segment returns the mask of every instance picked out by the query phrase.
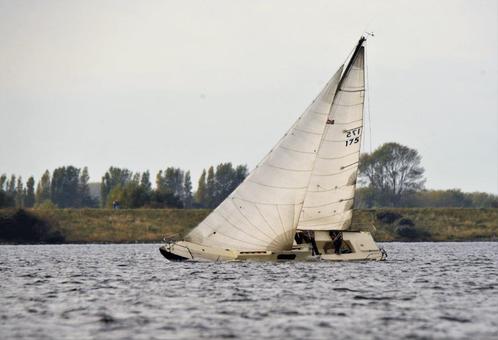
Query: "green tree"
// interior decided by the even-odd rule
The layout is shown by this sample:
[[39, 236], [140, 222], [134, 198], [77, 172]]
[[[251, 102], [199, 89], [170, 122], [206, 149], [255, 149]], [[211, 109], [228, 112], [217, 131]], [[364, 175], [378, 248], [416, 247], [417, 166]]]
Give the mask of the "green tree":
[[10, 196], [15, 197], [16, 193], [16, 177], [15, 175], [11, 175], [10, 181], [9, 179], [6, 184], [7, 188], [7, 192]]
[[217, 165], [216, 170], [214, 177], [214, 185], [215, 187], [212, 201], [210, 206], [213, 208], [217, 206], [231, 193], [234, 188], [235, 171], [232, 165], [229, 161], [228, 163], [221, 163]]
[[180, 198], [182, 201], [184, 197], [184, 189], [183, 185], [184, 177], [184, 171], [179, 168], [169, 167], [165, 170], [164, 175], [165, 191], [172, 193]]
[[142, 174], [140, 182], [140, 185], [143, 190], [148, 193], [150, 193], [151, 189], [150, 174], [150, 173], [148, 170], [143, 173]]
[[35, 194], [34, 190], [35, 182], [33, 176], [29, 177], [26, 183], [26, 195], [25, 199], [24, 206], [28, 208], [32, 208], [34, 206], [35, 200]]
[[184, 181], [184, 190], [183, 188], [184, 193], [184, 197], [183, 204], [185, 208], [191, 208], [192, 206], [193, 200], [192, 189], [192, 185], [190, 171], [185, 172]]
[[80, 169], [73, 166], [69, 166], [65, 167], [61, 167], [57, 168], [53, 171], [51, 183], [51, 190], [50, 188], [52, 202], [61, 208], [75, 207], [79, 207], [80, 203], [80, 188], [79, 181]]
[[51, 182], [50, 179], [50, 171], [46, 170], [38, 183], [35, 196], [35, 201], [37, 206], [41, 205], [44, 201], [49, 201], [51, 196], [50, 193]]
[[203, 171], [200, 177], [199, 177], [197, 190], [195, 194], [195, 203], [200, 207], [206, 207], [206, 178], [206, 171], [204, 168]]
[[112, 189], [108, 196], [107, 207], [112, 207], [112, 202], [117, 200], [120, 204], [121, 208], [132, 209], [136, 208], [140, 208], [148, 204], [149, 200], [149, 195], [145, 191], [145, 189], [141, 186], [139, 181], [131, 180], [123, 186], [117, 186]]
[[6, 190], [5, 185], [7, 181], [7, 177], [6, 174], [2, 174], [0, 177], [0, 191], [4, 191]]
[[234, 168], [230, 162], [225, 163], [221, 163], [217, 165], [216, 170], [214, 174], [214, 189], [212, 199], [210, 206], [212, 208], [216, 207], [232, 193], [240, 184], [244, 180], [247, 175], [247, 167], [244, 165], [240, 165]]
[[5, 174], [0, 177], [0, 207], [16, 207], [16, 176], [12, 174], [9, 180]]
[[118, 187], [123, 187], [131, 180], [132, 176], [132, 172], [127, 169], [123, 169], [115, 167], [110, 167], [109, 169], [102, 178], [101, 189], [101, 203], [103, 207], [108, 206], [108, 201], [111, 202], [114, 200], [107, 197], [113, 188]]
[[3, 173], [0, 177], [0, 208], [7, 207], [12, 207], [16, 204], [14, 199], [8, 192], [9, 181], [7, 180], [7, 176]]
[[163, 194], [170, 194], [177, 197], [182, 203], [185, 199], [184, 184], [184, 171], [179, 168], [169, 167], [164, 171], [159, 171], [156, 177], [156, 191], [158, 195], [155, 195], [156, 198], [161, 198]]
[[17, 180], [16, 191], [15, 199], [16, 201], [16, 207], [19, 208], [23, 208], [24, 206], [24, 199], [25, 193], [21, 175], [19, 176]]
[[206, 184], [206, 194], [205, 201], [204, 203], [205, 207], [212, 208], [214, 207], [216, 186], [215, 181], [215, 175], [213, 166], [210, 166], [208, 170]]
[[89, 181], [90, 177], [89, 174], [88, 167], [85, 166], [81, 172], [79, 179], [79, 206], [82, 207], [96, 207], [98, 206], [98, 202], [91, 196], [90, 191]]
[[371, 154], [362, 154], [359, 166], [361, 183], [369, 186], [375, 193], [375, 197], [376, 205], [399, 206], [403, 205], [403, 199], [410, 194], [422, 189], [425, 182], [424, 175], [424, 169], [421, 165], [421, 157], [417, 151], [396, 143], [386, 143], [379, 147]]
[[103, 184], [105, 188], [101, 193], [106, 193], [107, 191], [104, 207], [112, 207], [114, 201], [118, 201], [122, 208], [140, 208], [146, 206], [150, 206], [151, 196], [150, 172], [148, 171], [141, 174], [139, 172], [133, 173], [127, 169], [111, 168], [110, 169], [103, 178]]
[[163, 172], [161, 169], [157, 174], [156, 177], [156, 189], [158, 192], [162, 192], [166, 191], [166, 186], [164, 181]]
[[498, 196], [496, 195], [480, 192], [475, 192], [470, 194], [469, 194], [471, 198], [473, 207], [478, 208], [498, 208]]

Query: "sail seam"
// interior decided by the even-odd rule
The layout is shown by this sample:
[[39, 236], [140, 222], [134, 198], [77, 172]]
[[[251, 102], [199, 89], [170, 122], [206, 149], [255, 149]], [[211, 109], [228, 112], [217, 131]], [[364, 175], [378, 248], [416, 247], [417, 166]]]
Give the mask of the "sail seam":
[[234, 198], [250, 203], [257, 205], [261, 205], [280, 206], [295, 206], [303, 204], [303, 202], [295, 203], [276, 203], [258, 202], [249, 200], [239, 197], [235, 197], [234, 195]]
[[253, 180], [249, 179], [248, 181], [255, 184], [266, 187], [278, 189], [287, 190], [300, 190], [308, 188], [306, 187], [290, 187], [274, 186], [257, 182]]
[[[345, 219], [337, 222], [329, 223], [312, 224], [314, 225], [310, 226], [307, 226], [308, 229], [309, 228], [315, 226], [320, 226], [327, 225], [331, 224], [329, 225], [336, 225], [345, 224], [343, 223], [349, 220], [352, 220], [350, 219]], [[302, 226], [304, 227], [302, 228], [306, 228], [306, 226]], [[305, 230], [307, 229], [303, 229]]]
[[[251, 242], [243, 240], [238, 239], [234, 237], [228, 235], [222, 232], [218, 231], [216, 231], [216, 233], [221, 235], [227, 238], [234, 240], [243, 244], [249, 244], [256, 247], [257, 248], [264, 248], [259, 244], [258, 244]], [[221, 242], [216, 242], [214, 243], [218, 244]]]
[[343, 132], [347, 132], [362, 128], [363, 128], [363, 125], [358, 126], [353, 128], [343, 130]]
[[349, 90], [341, 89], [338, 91], [343, 92], [350, 93], [359, 92], [363, 92], [365, 91], [364, 87], [363, 89], [353, 90]]
[[365, 85], [355, 86], [350, 85], [346, 85], [342, 84], [344, 85], [340, 88], [340, 90], [347, 89], [365, 89]]
[[350, 170], [353, 168], [349, 168], [338, 172], [329, 174], [313, 174], [310, 176], [321, 177], [334, 176], [345, 172]]
[[329, 202], [324, 204], [317, 205], [311, 206], [303, 206], [303, 209], [308, 208], [306, 209], [313, 208], [317, 208], [321, 207], [338, 203], [346, 202], [347, 201], [354, 200], [354, 197], [346, 199], [342, 199], [338, 201]]
[[[228, 235], [222, 232], [218, 229], [214, 228], [207, 222], [205, 222], [205, 223], [210, 230], [213, 231], [210, 233], [214, 232], [217, 234], [219, 234], [236, 241], [242, 243], [247, 243], [257, 247], [262, 247], [260, 246], [262, 245], [251, 242], [238, 239], [234, 237]], [[216, 243], [220, 243], [218, 242], [213, 242]]]
[[265, 216], [262, 213], [256, 203], [255, 206], [258, 212], [263, 219], [267, 225], [273, 232], [278, 238], [278, 235], [267, 220]]
[[294, 127], [294, 130], [304, 133], [316, 135], [322, 135], [322, 133], [319, 133], [305, 130], [301, 129], [300, 129], [296, 127], [295, 129]]
[[293, 169], [280, 167], [273, 165], [269, 163], [264, 164], [264, 165], [269, 167], [278, 169], [286, 171], [295, 172], [310, 172], [313, 170], [301, 169]]
[[334, 104], [335, 106], [346, 107], [350, 107], [359, 106], [363, 104], [364, 103], [360, 103], [356, 104]]
[[325, 139], [322, 141], [332, 143], [339, 143], [339, 142], [343, 143], [347, 140], [333, 140]]
[[322, 193], [326, 192], [335, 191], [348, 187], [352, 187], [354, 185], [350, 185], [346, 184], [347, 185], [338, 186], [330, 189], [316, 190], [308, 190], [309, 193]]
[[256, 240], [266, 243], [267, 241], [260, 239], [256, 237], [255, 236], [248, 233], [241, 229], [240, 229], [233, 224], [229, 219], [219, 212], [217, 212], [220, 216], [234, 228], [239, 231], [243, 233]]
[[348, 125], [352, 123], [362, 121], [362, 119], [356, 119], [358, 120], [354, 120], [349, 122], [335, 122], [334, 125]]
[[322, 112], [316, 111], [311, 111], [312, 114], [321, 115], [328, 115], [328, 113], [324, 112], [326, 113]]
[[[344, 214], [350, 212], [350, 210], [339, 213], [336, 213], [331, 215], [321, 216], [323, 217], [314, 218], [306, 220], [306, 219], [301, 220], [302, 223], [308, 223], [313, 221], [317, 221], [332, 217], [340, 215], [346, 215]], [[341, 221], [347, 220], [349, 218], [345, 218], [347, 219], [336, 221], [338, 222], [331, 222], [334, 223], [338, 223]]]
[[[247, 220], [247, 222], [262, 234], [269, 238], [271, 240], [273, 240], [273, 237], [272, 237], [259, 229], [260, 228], [256, 227], [242, 211], [237, 204], [235, 204], [233, 197], [232, 200], [230, 200], [232, 203], [243, 217]], [[278, 236], [275, 232], [275, 236], [279, 237]]]
[[279, 147], [286, 150], [293, 152], [305, 154], [315, 154], [315, 152], [303, 151], [296, 150], [291, 148], [286, 147], [282, 145], [279, 146]]
[[286, 232], [282, 219], [279, 208], [277, 205], [276, 207], [280, 222], [283, 232], [283, 234], [287, 242], [288, 242], [287, 232]]
[[320, 157], [318, 154], [317, 158], [325, 160], [336, 160], [345, 158], [349, 156], [357, 154], [356, 150], [355, 152], [339, 157]]

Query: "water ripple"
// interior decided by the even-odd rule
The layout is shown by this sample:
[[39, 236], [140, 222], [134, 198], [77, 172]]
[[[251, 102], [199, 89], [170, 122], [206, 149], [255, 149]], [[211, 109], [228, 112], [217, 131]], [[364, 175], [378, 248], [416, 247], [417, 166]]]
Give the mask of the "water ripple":
[[454, 339], [493, 339], [498, 332], [496, 317], [498, 313], [498, 243], [424, 243], [410, 244], [394, 243], [384, 244], [389, 254], [389, 261], [381, 263], [366, 262], [362, 263], [295, 262], [267, 263], [170, 263], [160, 256], [157, 245], [69, 245], [47, 246], [0, 246], [0, 336], [6, 339], [82, 339], [94, 338], [117, 339], [178, 339], [209, 338], [278, 339], [282, 338], [299, 339], [363, 338], [368, 339], [425, 339], [429, 338]]

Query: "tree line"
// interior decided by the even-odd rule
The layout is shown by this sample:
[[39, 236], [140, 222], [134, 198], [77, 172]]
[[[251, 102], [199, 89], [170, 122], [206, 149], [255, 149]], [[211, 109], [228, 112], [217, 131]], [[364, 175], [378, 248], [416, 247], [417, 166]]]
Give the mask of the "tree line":
[[152, 187], [149, 171], [133, 173], [126, 169], [111, 167], [102, 178], [100, 189], [101, 202], [103, 207], [112, 207], [114, 202], [118, 202], [121, 207], [128, 208], [138, 208], [142, 207], [149, 208], [214, 208], [226, 198], [247, 176], [248, 170], [246, 165], [239, 165], [234, 167], [231, 162], [217, 164], [216, 168], [212, 166], [202, 172], [198, 181], [197, 191], [193, 193], [193, 186], [190, 171], [185, 171], [179, 168], [169, 167], [157, 173], [155, 179], [155, 188]]
[[465, 193], [458, 189], [440, 190], [426, 190], [425, 185], [424, 169], [421, 164], [422, 157], [417, 150], [395, 143], [385, 143], [371, 153], [362, 154], [359, 163], [359, 185], [355, 199], [355, 207], [360, 208], [399, 207], [451, 207], [474, 208], [498, 208], [498, 196], [481, 192]]
[[43, 174], [35, 188], [35, 181], [32, 175], [24, 184], [21, 176], [11, 175], [9, 179], [5, 174], [0, 176], [0, 207], [16, 207], [23, 208], [55, 206], [62, 208], [98, 207], [98, 201], [90, 195], [89, 184], [89, 175], [87, 166], [82, 169], [71, 166], [55, 168], [51, 176], [48, 170]]
[[229, 162], [204, 169], [198, 181], [198, 189], [194, 193], [190, 171], [185, 171], [179, 168], [171, 167], [159, 171], [155, 177], [155, 185], [153, 189], [150, 172], [133, 172], [126, 168], [110, 167], [97, 185], [100, 192], [96, 195], [91, 193], [91, 188], [96, 183], [89, 183], [89, 175], [87, 166], [82, 169], [72, 166], [57, 167], [51, 174], [47, 169], [39, 180], [35, 190], [35, 180], [31, 175], [25, 184], [21, 177], [13, 175], [9, 178], [4, 174], [0, 176], [0, 207], [37, 208], [109, 208], [113, 207], [128, 208], [214, 208], [221, 202], [244, 180], [248, 173], [247, 165], [234, 166]]
[[[124, 208], [216, 208], [248, 175], [247, 165], [234, 166], [228, 162], [204, 169], [197, 182], [197, 189], [194, 193], [190, 171], [186, 171], [171, 166], [156, 173], [154, 188], [149, 171], [135, 173], [125, 168], [111, 167], [106, 172], [99, 183], [89, 183], [88, 167], [80, 169], [73, 166], [59, 167], [52, 172], [46, 171], [35, 186], [35, 180], [30, 176], [25, 183], [21, 177], [0, 175], [0, 207], [24, 207], [95, 208], [100, 207], [109, 208], [118, 206]], [[422, 158], [417, 150], [395, 143], [387, 143], [382, 145], [373, 152], [362, 154], [359, 163], [358, 185], [356, 191], [355, 204], [357, 208], [400, 207], [439, 207], [498, 208], [498, 196], [486, 193], [465, 193], [458, 189], [442, 190], [426, 190], [425, 185], [424, 169], [421, 163]], [[92, 186], [98, 186], [100, 193], [91, 193]]]

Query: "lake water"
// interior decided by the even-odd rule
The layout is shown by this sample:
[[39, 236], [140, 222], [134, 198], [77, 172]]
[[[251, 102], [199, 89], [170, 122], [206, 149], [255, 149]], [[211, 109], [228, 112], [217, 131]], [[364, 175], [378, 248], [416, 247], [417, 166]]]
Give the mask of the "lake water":
[[383, 244], [389, 255], [387, 262], [343, 263], [318, 262], [250, 263], [170, 263], [159, 254], [157, 245], [68, 245], [0, 246], [0, 339], [34, 338], [43, 339], [188, 339], [208, 338], [281, 339], [374, 339], [425, 338], [496, 339], [498, 334], [498, 243], [478, 243], [391, 243]]

